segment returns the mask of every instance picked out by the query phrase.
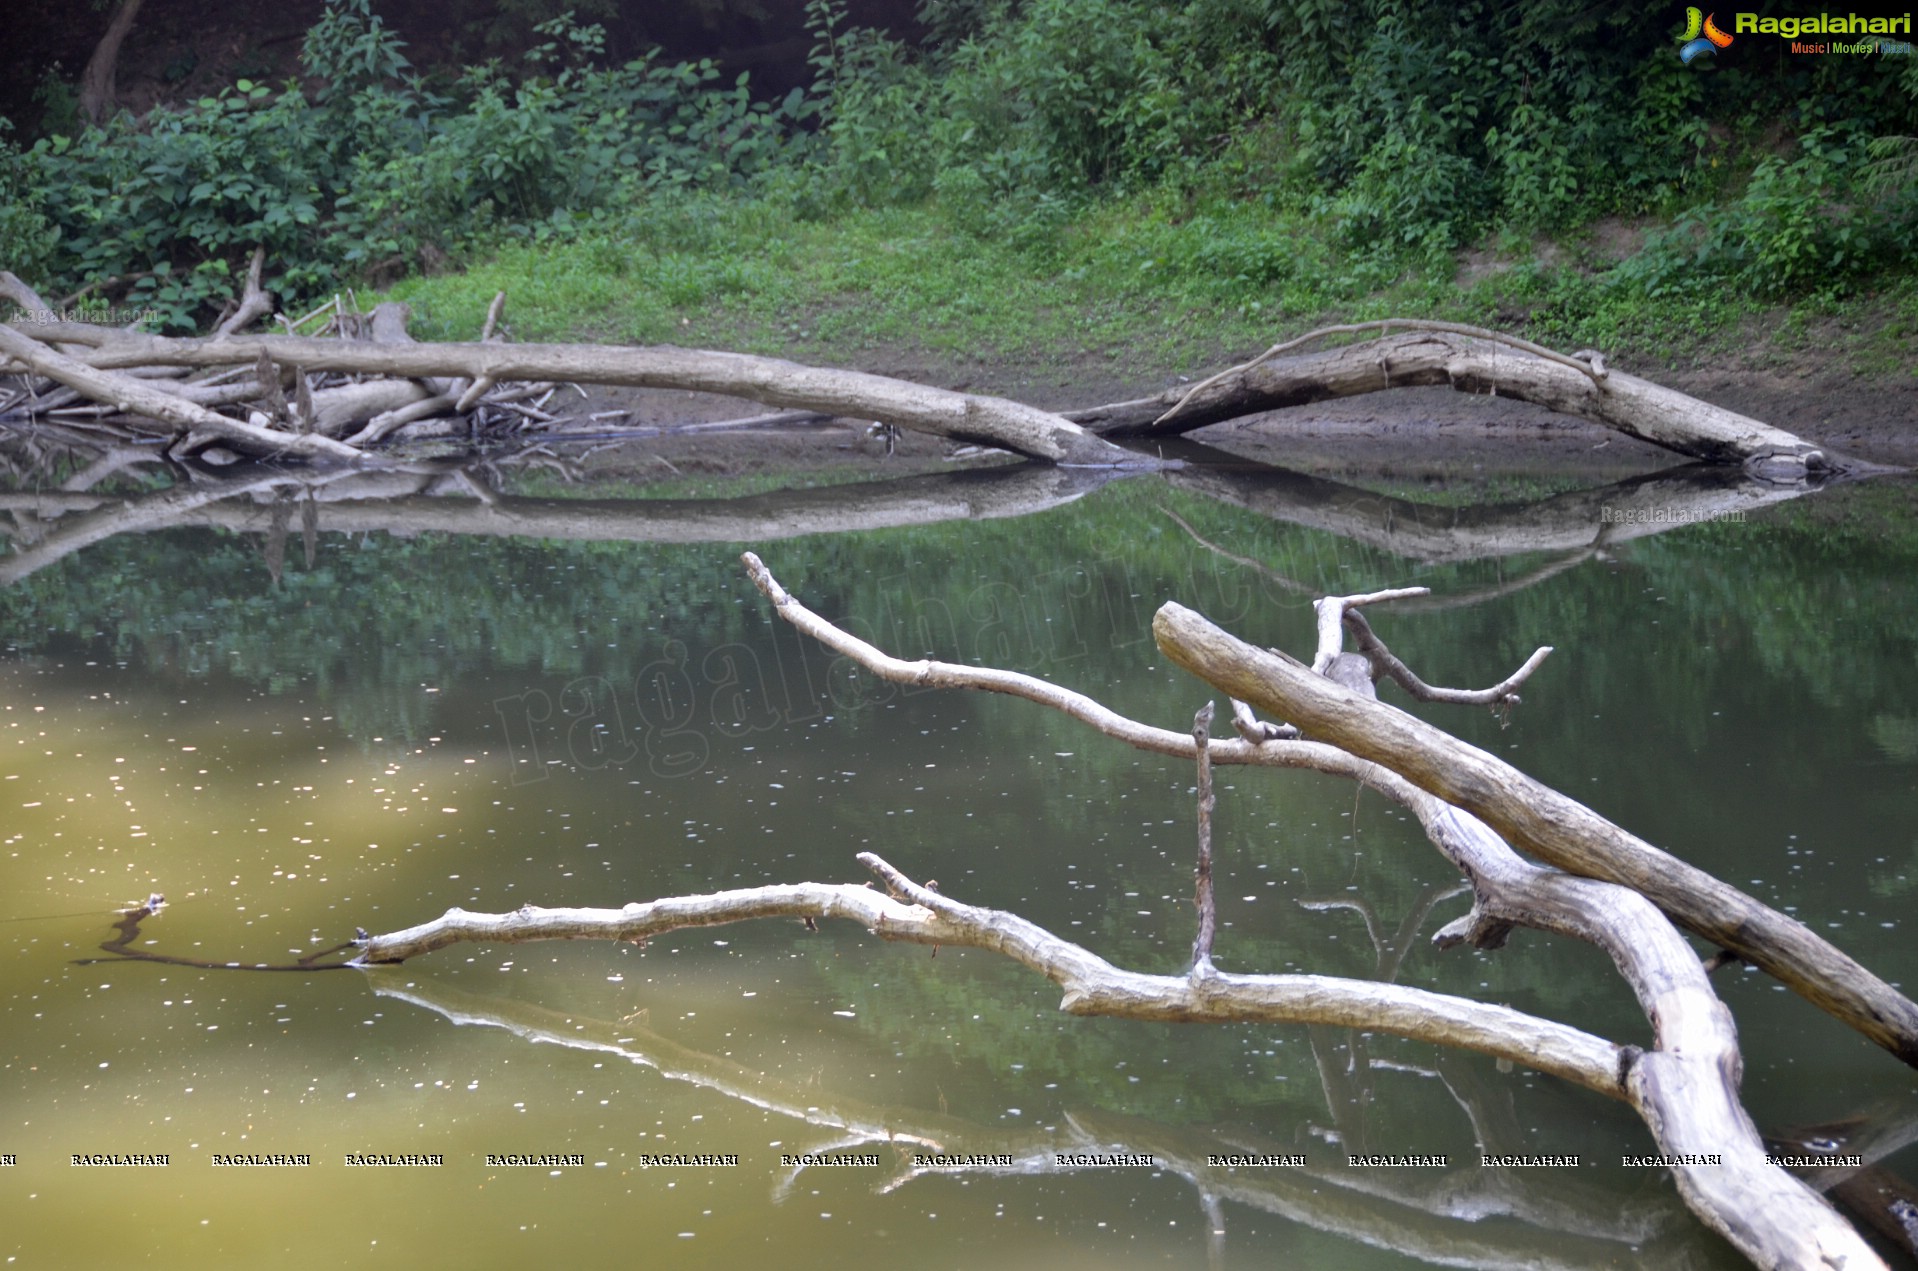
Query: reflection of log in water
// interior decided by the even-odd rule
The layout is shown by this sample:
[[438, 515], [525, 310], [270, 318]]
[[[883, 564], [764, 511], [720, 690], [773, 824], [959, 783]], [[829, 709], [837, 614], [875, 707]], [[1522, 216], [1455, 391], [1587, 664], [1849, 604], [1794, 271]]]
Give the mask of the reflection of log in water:
[[236, 960], [217, 960], [166, 954], [145, 948], [133, 948], [133, 942], [140, 937], [144, 922], [167, 906], [164, 897], [156, 892], [145, 902], [120, 911], [113, 926], [116, 934], [98, 946], [109, 957], [75, 959], [74, 965], [89, 965], [111, 962], [137, 961], [214, 970], [262, 971], [307, 973], [346, 969], [352, 964], [344, 961], [325, 961], [354, 946], [351, 942], [311, 952], [290, 963], [243, 962]]
[[[1818, 1162], [1828, 1157], [1834, 1163], [1806, 1165], [1798, 1170], [1804, 1178], [1905, 1253], [1918, 1258], [1918, 1187], [1879, 1162], [1918, 1140], [1918, 1109], [1883, 1104], [1844, 1120], [1821, 1125], [1796, 1127], [1767, 1137], [1768, 1145], [1777, 1153]], [[1843, 1163], [1844, 1156], [1855, 1157], [1861, 1164]]]
[[24, 511], [45, 520], [61, 517], [34, 542], [0, 561], [0, 583], [15, 582], [86, 546], [120, 533], [147, 532], [181, 526], [214, 526], [241, 531], [269, 531], [274, 507], [289, 496], [312, 499], [321, 531], [376, 532], [408, 537], [424, 533], [601, 541], [684, 543], [771, 541], [803, 536], [1027, 515], [1068, 504], [1123, 474], [1118, 470], [1023, 464], [859, 484], [784, 491], [726, 499], [536, 499], [493, 494], [453, 473], [408, 471], [255, 474], [232, 482], [214, 478], [127, 500], [95, 495], [21, 493], [0, 496], [0, 510]]
[[[1074, 1110], [1056, 1128], [1009, 1131], [919, 1109], [878, 1105], [813, 1086], [795, 1087], [732, 1061], [679, 1045], [648, 1030], [460, 990], [393, 969], [371, 968], [367, 974], [376, 993], [436, 1011], [456, 1024], [500, 1027], [527, 1041], [608, 1054], [816, 1128], [827, 1141], [802, 1151], [836, 1151], [892, 1145], [892, 1170], [878, 1189], [889, 1193], [932, 1174], [1048, 1176], [1094, 1171], [1058, 1160], [1059, 1154], [1118, 1153], [1153, 1156], [1159, 1168], [1190, 1183], [1208, 1209], [1225, 1200], [1371, 1246], [1446, 1265], [1488, 1268], [1680, 1267], [1711, 1262], [1716, 1248], [1667, 1193], [1623, 1200], [1615, 1191], [1583, 1181], [1576, 1172], [1452, 1169], [1420, 1181], [1401, 1171], [1382, 1173], [1350, 1170], [1320, 1150], [1305, 1168], [1246, 1170], [1208, 1164], [1208, 1156], [1244, 1153], [1297, 1153], [1299, 1148], [1249, 1136], [1244, 1127], [1177, 1128], [1107, 1113]], [[912, 1152], [1010, 1157], [1011, 1165], [914, 1167]], [[791, 1188], [795, 1175], [776, 1168], [776, 1198]]]
[[1766, 506], [1800, 497], [1815, 487], [1803, 484], [1776, 484], [1750, 480], [1736, 470], [1697, 464], [1523, 503], [1453, 506], [1417, 502], [1295, 472], [1242, 462], [1225, 465], [1190, 465], [1163, 478], [1177, 488], [1238, 507], [1265, 518], [1317, 530], [1431, 564], [1541, 552], [1575, 552], [1660, 533], [1701, 521], [1738, 520]]
[[[172, 489], [125, 498], [73, 491], [0, 493], [0, 510], [13, 513], [15, 552], [0, 562], [0, 584], [18, 581], [85, 547], [120, 533], [149, 532], [181, 526], [214, 526], [245, 532], [273, 532], [274, 506], [295, 498], [310, 503], [314, 530], [406, 536], [429, 533], [631, 542], [747, 542], [1035, 514], [1075, 501], [1110, 481], [1155, 479], [1122, 471], [1025, 464], [721, 499], [539, 499], [498, 494], [461, 469], [432, 466], [374, 472], [291, 473], [254, 471], [232, 478], [201, 476]], [[1319, 530], [1415, 559], [1436, 563], [1550, 550], [1568, 554], [1532, 580], [1546, 578], [1605, 544], [1662, 532], [1702, 519], [1739, 514], [1799, 496], [1815, 487], [1755, 482], [1727, 469], [1690, 467], [1524, 504], [1461, 508], [1422, 504], [1331, 481], [1232, 459], [1227, 464], [1188, 467], [1156, 478], [1273, 520]], [[1220, 455], [1188, 444], [1192, 457]]]

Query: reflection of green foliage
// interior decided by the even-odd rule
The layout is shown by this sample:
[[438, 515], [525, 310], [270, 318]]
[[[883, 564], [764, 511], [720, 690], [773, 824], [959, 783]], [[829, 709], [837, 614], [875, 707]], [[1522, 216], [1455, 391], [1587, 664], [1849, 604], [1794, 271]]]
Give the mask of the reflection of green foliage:
[[1873, 739], [1882, 750], [1893, 759], [1907, 762], [1918, 761], [1918, 719], [1881, 714], [1872, 718], [1870, 729]]
[[1880, 864], [1871, 869], [1869, 876], [1871, 890], [1876, 895], [1890, 899], [1909, 895], [1918, 889], [1918, 840], [1914, 840], [1903, 859], [1894, 864], [1881, 857]]
[[[430, 682], [450, 694], [481, 663], [562, 678], [601, 673], [626, 684], [667, 638], [762, 641], [766, 620], [727, 547], [322, 535], [315, 568], [301, 569], [292, 550], [280, 585], [272, 585], [253, 536], [185, 530], [102, 543], [9, 589], [0, 606], [17, 650], [40, 651], [59, 632], [84, 632], [115, 657], [163, 674], [232, 673], [267, 687], [310, 682], [347, 718], [384, 719], [396, 692]], [[1035, 517], [785, 541], [762, 552], [785, 584], [823, 615], [861, 625], [894, 652], [1029, 669], [1102, 696], [1139, 717], [1181, 727], [1200, 698], [1182, 678], [1138, 673], [1152, 661], [1147, 628], [1157, 603], [1174, 597], [1260, 642], [1307, 647], [1312, 623], [1306, 599], [1202, 549], [1158, 509], [1169, 505], [1210, 540], [1315, 589], [1348, 591], [1418, 582], [1445, 594], [1511, 577], [1536, 562], [1486, 561], [1426, 568], [1314, 531], [1284, 526], [1141, 479], [1117, 483], [1074, 505]], [[1434, 682], [1478, 682], [1505, 673], [1538, 643], [1560, 643], [1595, 685], [1608, 674], [1607, 646], [1641, 638], [1619, 598], [1649, 588], [1661, 597], [1661, 696], [1677, 719], [1704, 718], [1713, 707], [1715, 647], [1733, 640], [1831, 705], [1888, 701], [1909, 679], [1918, 597], [1895, 581], [1911, 576], [1918, 538], [1892, 486], [1861, 486], [1809, 502], [1847, 499], [1855, 514], [1836, 523], [1796, 523], [1798, 503], [1746, 525], [1702, 525], [1624, 545], [1617, 569], [1588, 565], [1496, 604], [1382, 622], [1406, 638]], [[1074, 751], [1079, 727], [1049, 712], [980, 705], [1035, 745]], [[1860, 622], [1859, 653], [1834, 666], [1820, 632], [1834, 619]]]

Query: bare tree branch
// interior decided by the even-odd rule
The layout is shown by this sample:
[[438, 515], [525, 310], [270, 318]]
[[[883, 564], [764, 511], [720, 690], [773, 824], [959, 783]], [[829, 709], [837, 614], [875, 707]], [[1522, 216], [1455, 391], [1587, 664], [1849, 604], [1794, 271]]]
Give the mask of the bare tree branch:
[[860, 853], [857, 858], [902, 895], [898, 898], [862, 885], [805, 883], [778, 885], [629, 904], [620, 909], [526, 907], [508, 914], [479, 914], [451, 908], [441, 918], [396, 932], [359, 937], [357, 962], [366, 966], [400, 962], [457, 942], [506, 943], [556, 939], [600, 939], [637, 942], [672, 931], [770, 917], [850, 919], [887, 940], [995, 951], [1045, 976], [1064, 990], [1059, 1009], [1071, 1014], [1148, 1020], [1309, 1022], [1366, 1028], [1475, 1050], [1526, 1065], [1616, 1098], [1625, 1098], [1623, 1051], [1584, 1032], [1506, 1008], [1410, 988], [1312, 975], [1254, 975], [1158, 976], [1126, 971], [1016, 915], [964, 904], [913, 882], [873, 853]]
[[1185, 607], [1169, 602], [1155, 614], [1154, 633], [1167, 657], [1215, 687], [1295, 723], [1306, 735], [1393, 770], [1416, 786], [1482, 818], [1507, 840], [1553, 865], [1584, 876], [1615, 882], [1643, 893], [1676, 922], [1759, 966], [1810, 1001], [1908, 1062], [1918, 1065], [1918, 1005], [1795, 920], [1639, 839], [1577, 802], [1428, 724], [1312, 674], [1300, 665], [1240, 641]]

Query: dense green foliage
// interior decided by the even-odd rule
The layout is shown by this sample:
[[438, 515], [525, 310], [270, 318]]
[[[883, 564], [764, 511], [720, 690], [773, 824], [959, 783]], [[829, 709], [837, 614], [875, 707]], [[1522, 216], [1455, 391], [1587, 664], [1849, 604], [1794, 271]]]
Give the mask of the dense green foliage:
[[277, 87], [243, 80], [217, 96], [73, 135], [44, 138], [0, 167], [0, 258], [59, 293], [117, 275], [117, 299], [155, 308], [171, 327], [203, 321], [255, 244], [265, 245], [283, 296], [303, 298], [360, 278], [380, 282], [510, 244], [627, 244], [655, 219], [681, 220], [689, 194], [758, 209], [762, 224], [858, 217], [864, 208], [929, 208], [942, 231], [1013, 248], [1031, 268], [1196, 279], [1227, 304], [1266, 314], [1343, 307], [1411, 274], [1449, 282], [1456, 249], [1491, 242], [1515, 251], [1540, 232], [1571, 239], [1600, 217], [1644, 220], [1654, 231], [1622, 265], [1600, 253], [1523, 305], [1595, 312], [1625, 299], [1681, 307], [1727, 293], [1764, 298], [1849, 293], [1918, 257], [1918, 209], [1909, 162], [1918, 58], [1792, 56], [1757, 36], [1694, 66], [1679, 62], [1671, 7], [1430, 3], [1425, 0], [925, 0], [923, 44], [848, 25], [844, 0], [810, 0], [813, 85], [772, 103], [705, 63], [668, 65], [653, 56], [605, 68], [600, 30], [565, 18], [542, 23], [516, 74], [498, 64], [422, 74], [365, 0], [334, 0], [303, 46], [304, 81]]

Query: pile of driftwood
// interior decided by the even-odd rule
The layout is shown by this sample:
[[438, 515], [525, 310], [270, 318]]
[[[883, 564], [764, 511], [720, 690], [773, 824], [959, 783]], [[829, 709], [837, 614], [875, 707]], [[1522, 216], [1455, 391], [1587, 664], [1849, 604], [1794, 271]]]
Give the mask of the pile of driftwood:
[[[997, 397], [951, 391], [869, 374], [739, 354], [676, 348], [510, 343], [498, 329], [504, 296], [495, 297], [479, 342], [420, 344], [407, 333], [405, 307], [386, 303], [364, 317], [335, 302], [297, 320], [278, 318], [283, 334], [247, 334], [247, 327], [273, 315], [257, 252], [244, 294], [210, 338], [172, 339], [70, 320], [17, 277], [0, 270], [0, 297], [20, 311], [0, 332], [0, 374], [20, 381], [10, 395], [0, 389], [0, 416], [40, 417], [77, 406], [135, 432], [163, 437], [173, 453], [360, 462], [389, 440], [558, 424], [545, 405], [559, 384], [666, 388], [724, 394], [814, 416], [853, 418], [1073, 466], [1130, 467], [1155, 462], [1117, 440], [1162, 439], [1249, 414], [1396, 387], [1431, 385], [1513, 397], [1601, 423], [1697, 460], [1742, 464], [1767, 477], [1791, 479], [1831, 466], [1825, 451], [1800, 437], [1609, 367], [1591, 350], [1568, 356], [1498, 332], [1441, 322], [1399, 319], [1324, 328], [1280, 344], [1187, 390], [1060, 413]], [[1297, 352], [1306, 342], [1336, 335], [1379, 337], [1314, 353]]]

